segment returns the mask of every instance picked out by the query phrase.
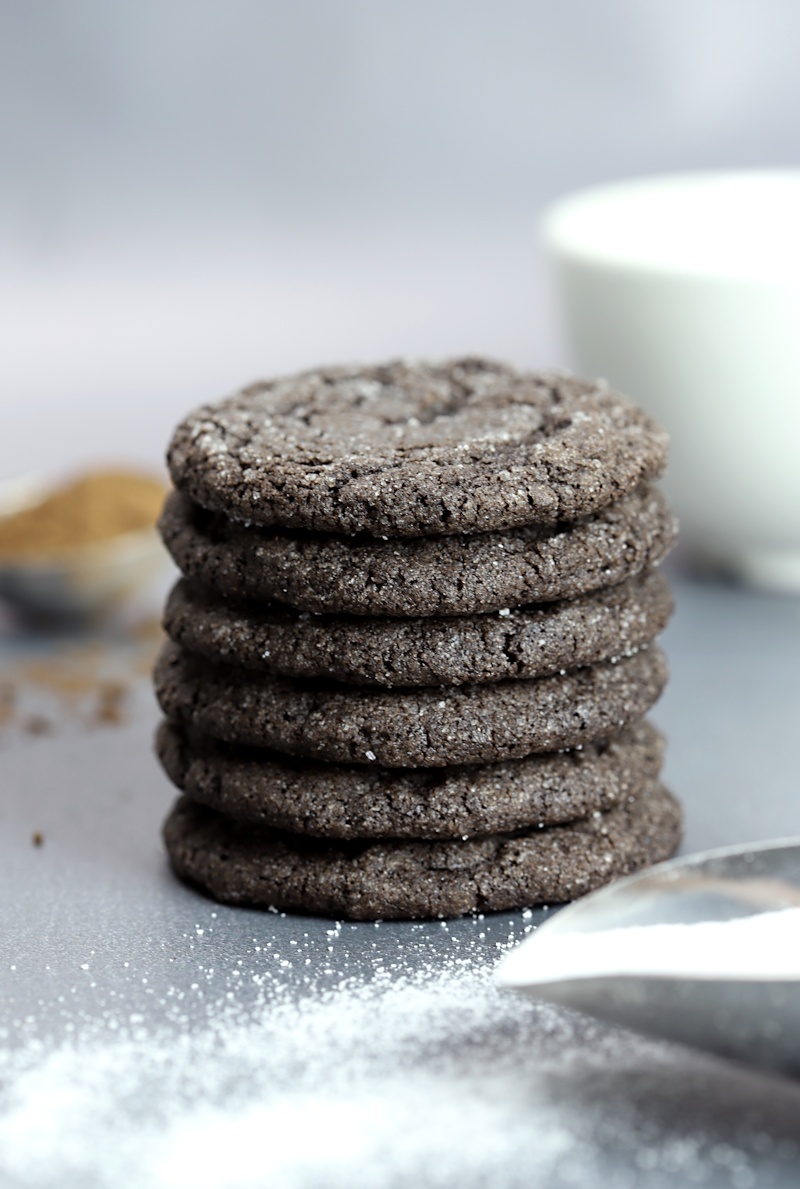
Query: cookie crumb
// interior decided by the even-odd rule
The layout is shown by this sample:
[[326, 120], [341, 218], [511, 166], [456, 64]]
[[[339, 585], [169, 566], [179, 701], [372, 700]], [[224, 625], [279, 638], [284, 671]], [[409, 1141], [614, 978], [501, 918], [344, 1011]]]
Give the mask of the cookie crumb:
[[102, 682], [99, 688], [98, 697], [94, 720], [97, 724], [114, 725], [120, 724], [124, 717], [124, 704], [128, 692], [125, 685], [117, 681]]
[[39, 831], [35, 831], [32, 836], [32, 842], [35, 847], [42, 847], [44, 840], [44, 835]]

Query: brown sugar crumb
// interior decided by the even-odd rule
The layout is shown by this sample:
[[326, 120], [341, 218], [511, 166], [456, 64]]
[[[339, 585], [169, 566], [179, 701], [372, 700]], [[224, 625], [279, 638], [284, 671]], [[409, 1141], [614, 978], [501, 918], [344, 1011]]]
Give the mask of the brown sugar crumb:
[[44, 837], [42, 833], [38, 831], [33, 833], [32, 838], [33, 845], [36, 847], [41, 847], [44, 841]]
[[131, 631], [131, 637], [136, 646], [136, 656], [132, 665], [134, 675], [149, 677], [158, 654], [166, 638], [160, 616], [153, 616], [142, 620], [132, 626]]
[[0, 674], [0, 737], [13, 730], [35, 736], [54, 734], [70, 722], [91, 730], [103, 726], [124, 726], [133, 714], [136, 691], [143, 675], [150, 673], [154, 659], [164, 635], [158, 619], [152, 618], [125, 630], [123, 635], [110, 639], [94, 637], [75, 642], [52, 641], [48, 650], [10, 662]]
[[94, 720], [98, 725], [116, 725], [124, 721], [124, 706], [128, 692], [126, 686], [117, 681], [105, 681], [100, 684]]
[[144, 529], [155, 524], [165, 497], [166, 485], [161, 480], [132, 471], [120, 470], [100, 470], [87, 473], [55, 491], [38, 504], [0, 519], [0, 558], [48, 556], [109, 539], [126, 532]]
[[19, 664], [17, 673], [21, 683], [38, 688], [54, 695], [65, 702], [73, 702], [90, 693], [97, 685], [95, 670], [97, 649], [94, 645], [79, 649], [66, 649], [47, 658]]
[[0, 726], [13, 720], [16, 700], [16, 690], [13, 684], [3, 683], [0, 687]]
[[13, 727], [29, 735], [42, 736], [54, 733], [67, 722], [81, 722], [88, 727], [120, 725], [126, 723], [129, 698], [143, 663], [143, 653], [150, 660], [154, 645], [135, 640], [122, 647], [96, 640], [82, 644], [55, 647], [49, 655], [19, 662], [5, 671], [0, 688], [0, 729]]
[[24, 719], [21, 725], [23, 730], [28, 734], [38, 736], [47, 735], [53, 733], [54, 725], [52, 721], [44, 716], [40, 715], [30, 715]]
[[143, 643], [154, 643], [159, 646], [163, 642], [164, 636], [160, 616], [154, 615], [142, 619], [133, 624], [130, 629], [130, 636], [135, 641]]

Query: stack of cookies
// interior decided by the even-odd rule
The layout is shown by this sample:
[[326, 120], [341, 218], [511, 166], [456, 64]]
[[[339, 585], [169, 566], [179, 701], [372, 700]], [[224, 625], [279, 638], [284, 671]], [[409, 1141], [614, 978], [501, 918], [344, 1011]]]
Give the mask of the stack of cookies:
[[163, 537], [183, 576], [169, 597], [164, 621], [169, 636], [154, 677], [165, 720], [159, 731], [157, 753], [181, 795], [164, 828], [173, 868], [222, 901], [357, 919], [432, 917], [566, 901], [674, 852], [680, 835], [680, 807], [659, 782], [663, 742], [644, 716], [664, 688], [667, 667], [654, 640], [671, 615], [671, 595], [656, 567], [674, 542], [674, 518], [653, 482], [666, 465], [666, 435], [646, 415], [605, 386], [558, 374], [525, 374], [496, 363], [470, 357], [441, 364], [397, 362], [375, 367], [329, 369], [259, 384], [191, 414], [175, 432], [168, 459], [175, 486], [160, 521]]

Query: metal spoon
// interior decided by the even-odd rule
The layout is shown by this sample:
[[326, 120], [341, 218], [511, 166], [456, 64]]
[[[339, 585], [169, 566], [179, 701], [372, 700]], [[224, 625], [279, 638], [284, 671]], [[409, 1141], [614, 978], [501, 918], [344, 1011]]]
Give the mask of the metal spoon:
[[[795, 838], [711, 851], [673, 860], [617, 882], [558, 912], [505, 958], [496, 972], [499, 984], [645, 1034], [682, 1043], [769, 1070], [800, 1076], [800, 935], [787, 939], [787, 947], [770, 956], [773, 969], [754, 967], [751, 955], [724, 947], [692, 957], [692, 951], [666, 950], [659, 963], [648, 962], [641, 926], [688, 925], [753, 918], [745, 928], [755, 932], [767, 922], [757, 916], [780, 910], [800, 907], [800, 839]], [[580, 971], [559, 976], [552, 943], [580, 961], [581, 947], [590, 956]], [[614, 929], [615, 970], [591, 957], [602, 951], [602, 935]], [[652, 932], [650, 938], [687, 936], [683, 930]], [[594, 935], [593, 942], [583, 941], [581, 935]], [[781, 919], [794, 922], [795, 912]], [[627, 946], [624, 930], [632, 930]]]

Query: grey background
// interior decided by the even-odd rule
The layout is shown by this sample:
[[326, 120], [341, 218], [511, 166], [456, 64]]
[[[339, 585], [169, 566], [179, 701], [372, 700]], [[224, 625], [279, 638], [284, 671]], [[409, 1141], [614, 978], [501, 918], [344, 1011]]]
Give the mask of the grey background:
[[637, 171], [792, 161], [800, 87], [796, 71], [800, 13], [792, 0], [498, 0], [333, 0], [294, 0], [292, 4], [246, 0], [146, 0], [135, 5], [109, 5], [101, 0], [51, 0], [40, 4], [5, 3], [2, 45], [2, 129], [8, 174], [3, 219], [32, 239], [73, 241], [98, 230], [119, 234], [151, 224], [170, 232], [188, 217], [208, 226], [241, 219], [254, 229], [287, 221], [326, 221], [352, 217], [391, 220], [526, 217], [563, 189]]
[[536, 240], [537, 217], [546, 203], [569, 189], [623, 176], [687, 168], [796, 164], [798, 147], [800, 8], [791, 0], [412, 0], [267, 0], [146, 0], [112, 5], [100, 0], [5, 0], [0, 6], [0, 399], [6, 430], [0, 448], [0, 475], [40, 466], [65, 468], [101, 454], [157, 461], [169, 430], [186, 408], [265, 373], [344, 359], [482, 350], [533, 366], [566, 363], [549, 280]]
[[[567, 363], [535, 226], [544, 204], [568, 189], [621, 176], [681, 168], [798, 164], [800, 6], [792, 0], [459, 0], [235, 2], [0, 0], [0, 477], [32, 468], [69, 469], [85, 461], [128, 458], [157, 464], [171, 427], [187, 408], [263, 373], [348, 358], [485, 350], [531, 366]], [[329, 962], [333, 985], [345, 973], [369, 981], [374, 960], [403, 975], [455, 954], [488, 973], [498, 949], [528, 926], [516, 913], [431, 927], [349, 926], [331, 952], [326, 923], [219, 909], [168, 877], [157, 831], [171, 793], [149, 750], [156, 711], [143, 678], [134, 719], [117, 733], [0, 738], [0, 892], [6, 910], [0, 936], [0, 1038], [25, 1049], [38, 1036], [43, 1062], [69, 1031], [81, 1043], [104, 1026], [112, 1008], [146, 1009], [146, 1037], [206, 1020], [189, 993], [208, 954], [221, 972], [212, 1017], [244, 972], [264, 978], [267, 1006], [296, 942]], [[574, 1022], [551, 1064], [546, 1036], [522, 1015], [504, 1043], [488, 1025], [449, 1055], [466, 1097], [495, 1076], [507, 1114], [498, 1131], [496, 1164], [458, 1170], [459, 1184], [596, 1185], [658, 1189], [698, 1182], [724, 1189], [798, 1184], [798, 1086]], [[799, 603], [723, 587], [681, 582], [676, 617], [666, 638], [674, 675], [656, 716], [670, 736], [667, 777], [687, 808], [686, 850], [798, 832], [795, 726], [798, 718]], [[526, 1167], [536, 1132], [514, 1147], [514, 1113], [532, 1101], [574, 1135], [574, 1164]], [[85, 1121], [97, 1143], [97, 1178], [48, 1158], [10, 1184], [107, 1184], [103, 1161], [113, 1142], [90, 1110]], [[2, 665], [49, 644], [2, 631]], [[145, 1070], [135, 1089], [161, 1112], [170, 1086]], [[245, 1109], [266, 1092], [257, 1079], [235, 1100]], [[197, 1085], [192, 1101], [201, 1110], [218, 1090]], [[186, 994], [185, 1015], [171, 1015], [174, 991]], [[132, 1107], [111, 1093], [107, 1117]], [[387, 1071], [376, 1067], [371, 1087], [377, 1095]], [[243, 1015], [265, 1008], [242, 995]]]

